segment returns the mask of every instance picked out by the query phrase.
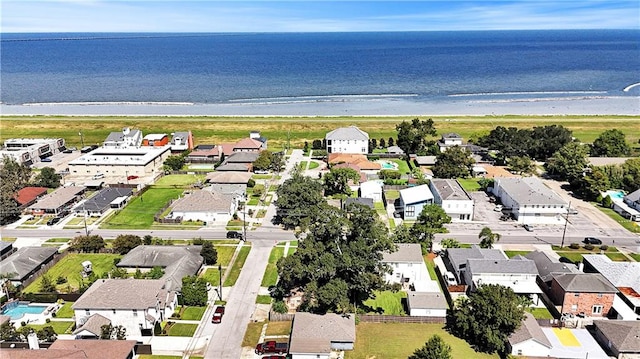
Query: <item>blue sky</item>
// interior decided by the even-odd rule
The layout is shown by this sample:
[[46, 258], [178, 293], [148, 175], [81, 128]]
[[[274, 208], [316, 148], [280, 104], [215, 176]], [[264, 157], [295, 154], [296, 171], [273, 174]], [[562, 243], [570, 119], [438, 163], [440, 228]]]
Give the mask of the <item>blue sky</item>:
[[299, 32], [475, 30], [550, 29], [640, 29], [640, 0], [557, 0], [433, 1], [188, 1], [65, 0], [33, 1], [29, 0], [1, 0], [1, 32]]

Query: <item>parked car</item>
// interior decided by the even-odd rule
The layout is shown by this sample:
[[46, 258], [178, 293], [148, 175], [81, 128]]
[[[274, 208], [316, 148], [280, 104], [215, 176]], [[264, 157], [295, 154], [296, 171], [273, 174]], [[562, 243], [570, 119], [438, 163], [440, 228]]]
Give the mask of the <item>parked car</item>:
[[212, 317], [212, 323], [217, 324], [217, 323], [221, 323], [223, 315], [224, 315], [225, 311], [225, 307], [223, 306], [217, 306], [215, 310]]
[[507, 221], [512, 218], [511, 217], [509, 214], [503, 214], [502, 216], [501, 214], [500, 220], [505, 221]]
[[52, 162], [52, 159], [50, 158], [43, 158], [42, 157], [41, 162]]
[[258, 344], [255, 349], [255, 353], [261, 355], [267, 353], [273, 353], [284, 354], [288, 352], [288, 343], [285, 342], [279, 343], [275, 341], [266, 341], [266, 342]]
[[63, 153], [68, 154], [72, 153], [73, 151], [70, 149], [64, 149], [66, 150], [62, 151]]
[[54, 217], [52, 218], [47, 221], [47, 225], [49, 225], [49, 226], [53, 225], [57, 223], [62, 219], [58, 217]]
[[524, 224], [523, 227], [526, 230], [530, 232], [534, 231], [533, 230], [533, 227], [532, 226], [528, 224]]
[[457, 282], [454, 275], [451, 272], [447, 271], [444, 276], [447, 283], [447, 285], [451, 286], [452, 285], [457, 285]]
[[99, 179], [102, 179], [106, 176], [102, 173], [98, 173], [96, 174], [91, 178], [95, 180]]
[[585, 237], [583, 241], [583, 243], [588, 244], [597, 245], [601, 245], [602, 243], [603, 242], [599, 239], [594, 237]]
[[267, 174], [270, 172], [267, 170], [254, 170], [254, 173], [257, 174]]
[[139, 176], [133, 175], [129, 175], [128, 177], [127, 175], [127, 180], [131, 180], [139, 178]]
[[227, 234], [227, 238], [238, 239], [243, 239], [243, 236], [241, 232], [233, 231], [228, 231]]
[[503, 207], [502, 205], [497, 205], [494, 207], [494, 211], [498, 212], [502, 211]]
[[262, 359], [286, 359], [286, 356], [280, 355], [266, 355], [268, 356], [263, 356]]

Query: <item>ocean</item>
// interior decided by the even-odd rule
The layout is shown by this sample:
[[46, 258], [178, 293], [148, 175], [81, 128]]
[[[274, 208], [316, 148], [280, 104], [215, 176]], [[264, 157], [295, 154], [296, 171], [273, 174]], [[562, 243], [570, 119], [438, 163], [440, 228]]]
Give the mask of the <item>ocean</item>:
[[412, 102], [429, 101], [510, 100], [639, 96], [640, 86], [632, 87], [640, 81], [640, 30], [567, 30], [560, 31], [388, 32], [344, 33], [167, 33], [6, 33], [1, 37], [0, 100], [4, 105], [67, 103], [224, 104], [285, 104], [315, 102], [366, 101], [380, 98]]

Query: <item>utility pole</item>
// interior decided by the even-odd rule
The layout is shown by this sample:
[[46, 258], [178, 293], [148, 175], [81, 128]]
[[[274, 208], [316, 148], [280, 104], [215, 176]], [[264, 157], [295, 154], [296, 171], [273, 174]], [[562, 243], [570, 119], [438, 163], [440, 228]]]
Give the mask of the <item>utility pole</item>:
[[243, 241], [246, 241], [246, 203], [247, 203], [246, 201], [243, 205]]
[[571, 205], [571, 200], [568, 205], [564, 228], [561, 243], [561, 248], [565, 247], [564, 246], [565, 237], [566, 233], [567, 226], [569, 221], [569, 217]]
[[79, 135], [81, 139], [81, 148], [85, 147], [84, 146], [84, 143], [83, 136], [82, 132], [79, 132]]
[[88, 236], [89, 231], [88, 233], [87, 220], [87, 212], [86, 212], [87, 210], [85, 206], [84, 217], [84, 221], [85, 235]]
[[222, 268], [220, 263], [218, 268], [219, 270], [219, 296], [221, 301], [223, 300], [222, 297]]

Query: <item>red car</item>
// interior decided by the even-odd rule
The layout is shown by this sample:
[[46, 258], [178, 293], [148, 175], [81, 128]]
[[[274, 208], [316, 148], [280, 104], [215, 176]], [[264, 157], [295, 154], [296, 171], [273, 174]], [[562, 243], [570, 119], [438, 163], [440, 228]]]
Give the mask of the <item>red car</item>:
[[131, 175], [127, 177], [127, 180], [131, 180], [139, 178], [139, 176]]
[[285, 356], [277, 355], [269, 355], [267, 356], [263, 356], [262, 359], [286, 359], [286, 357]]
[[212, 317], [212, 323], [217, 324], [217, 323], [221, 323], [221, 321], [225, 311], [225, 307], [223, 306], [217, 306]]

